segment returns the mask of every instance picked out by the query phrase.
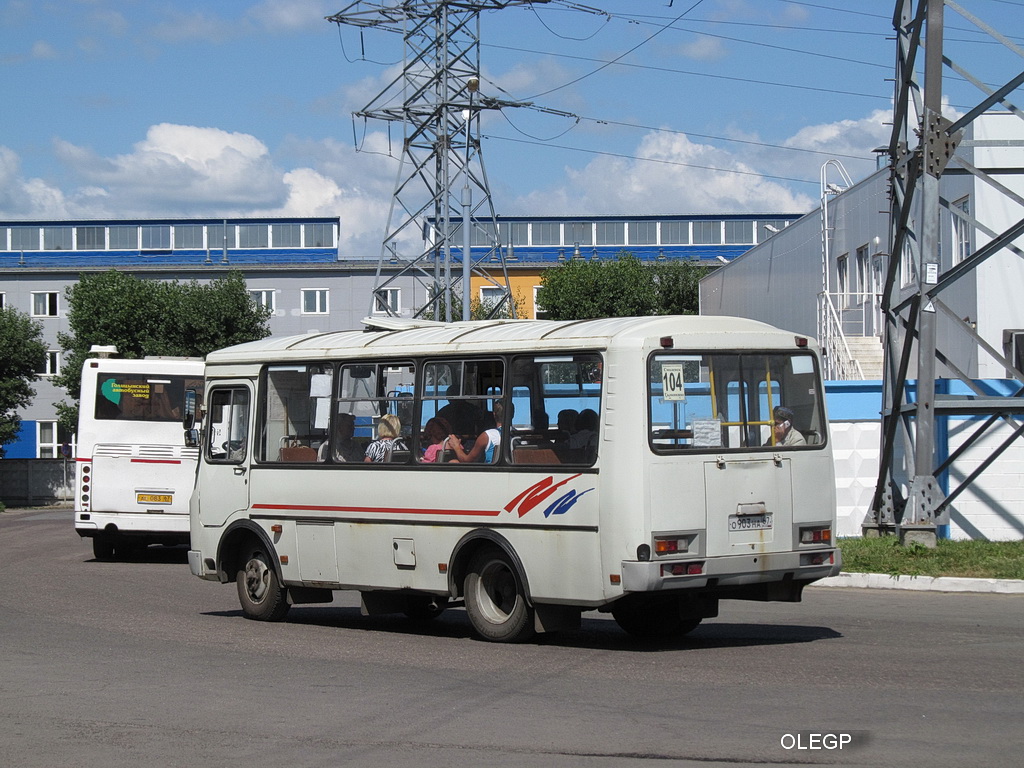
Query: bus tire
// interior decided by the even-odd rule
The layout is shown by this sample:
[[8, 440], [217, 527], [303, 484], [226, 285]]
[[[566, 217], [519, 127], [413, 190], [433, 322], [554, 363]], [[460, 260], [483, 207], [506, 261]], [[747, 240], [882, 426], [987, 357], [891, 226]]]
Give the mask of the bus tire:
[[247, 618], [262, 621], [281, 621], [289, 610], [286, 590], [281, 584], [267, 554], [259, 546], [248, 550], [236, 577], [237, 590], [243, 613]]
[[702, 617], [682, 614], [680, 598], [672, 596], [651, 596], [631, 595], [621, 599], [613, 605], [611, 612], [619, 627], [635, 638], [642, 640], [655, 640], [684, 636], [696, 628], [701, 622]]
[[473, 627], [482, 638], [494, 642], [520, 642], [532, 636], [534, 632], [533, 609], [528, 605], [520, 576], [507, 555], [495, 548], [488, 547], [474, 554], [470, 561], [464, 584], [465, 607]]
[[108, 561], [113, 559], [115, 554], [115, 547], [113, 539], [108, 536], [97, 535], [92, 538], [92, 546], [95, 559], [101, 561]]

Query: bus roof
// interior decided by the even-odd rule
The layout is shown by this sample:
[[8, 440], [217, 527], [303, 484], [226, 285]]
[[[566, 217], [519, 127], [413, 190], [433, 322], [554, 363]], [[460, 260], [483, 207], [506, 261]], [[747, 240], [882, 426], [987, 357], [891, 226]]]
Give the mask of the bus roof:
[[674, 349], [794, 349], [796, 335], [753, 320], [720, 316], [654, 316], [573, 321], [524, 320], [495, 320], [446, 323], [392, 318], [363, 320], [368, 327], [367, 331], [341, 331], [268, 338], [211, 352], [207, 357], [207, 365], [277, 360], [304, 360], [371, 355], [398, 356], [424, 353], [445, 354], [520, 351], [555, 351], [577, 348], [603, 349], [620, 345], [658, 345], [662, 337], [673, 337]]

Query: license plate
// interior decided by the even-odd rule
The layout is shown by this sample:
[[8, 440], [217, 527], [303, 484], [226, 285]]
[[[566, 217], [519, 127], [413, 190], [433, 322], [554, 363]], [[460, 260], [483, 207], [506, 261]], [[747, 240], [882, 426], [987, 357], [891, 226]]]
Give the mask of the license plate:
[[771, 530], [773, 523], [773, 517], [772, 513], [762, 513], [764, 514], [742, 515], [730, 515], [728, 523], [730, 531]]
[[171, 504], [173, 500], [173, 494], [153, 494], [137, 493], [137, 503], [142, 504]]

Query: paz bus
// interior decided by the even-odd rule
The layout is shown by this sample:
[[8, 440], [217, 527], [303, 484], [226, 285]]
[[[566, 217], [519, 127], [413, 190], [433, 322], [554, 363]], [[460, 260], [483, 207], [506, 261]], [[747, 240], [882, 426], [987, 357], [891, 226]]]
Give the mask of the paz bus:
[[75, 510], [75, 529], [79, 536], [91, 539], [95, 558], [102, 560], [125, 556], [152, 543], [187, 544], [189, 540], [188, 502], [194, 485], [198, 450], [181, 445], [182, 410], [185, 391], [202, 387], [204, 364], [200, 358], [173, 358], [113, 359], [114, 347], [94, 347], [92, 353], [100, 356], [88, 358], [83, 365], [77, 439]]
[[[626, 632], [642, 638], [679, 636], [718, 613], [720, 600], [799, 601], [805, 585], [840, 571], [840, 552], [834, 547], [835, 488], [818, 354], [813, 341], [748, 319], [695, 317], [623, 318], [572, 322], [499, 320], [447, 324], [412, 320], [367, 320], [368, 330], [265, 339], [213, 352], [207, 356], [204, 431], [191, 429], [195, 408], [186, 408], [186, 437], [202, 454], [191, 504], [190, 572], [203, 579], [235, 584], [245, 617], [280, 621], [293, 604], [331, 602], [335, 590], [357, 590], [363, 614], [404, 613], [414, 619], [432, 618], [448, 607], [464, 606], [475, 633], [490, 641], [515, 642], [539, 632], [579, 627], [583, 611], [607, 611]], [[773, 429], [773, 412], [783, 404], [802, 440], [782, 442]], [[480, 439], [496, 445], [491, 461], [467, 461]], [[383, 436], [393, 450], [365, 452], [383, 461], [360, 460], [368, 443]], [[429, 452], [441, 425], [447, 445]]]

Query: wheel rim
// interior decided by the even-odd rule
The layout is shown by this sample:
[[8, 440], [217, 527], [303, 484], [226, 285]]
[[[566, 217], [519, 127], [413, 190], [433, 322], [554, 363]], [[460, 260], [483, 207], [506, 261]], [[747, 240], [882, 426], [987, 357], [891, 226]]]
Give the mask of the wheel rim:
[[489, 562], [481, 572], [477, 587], [478, 603], [484, 616], [492, 623], [499, 624], [507, 622], [516, 607], [520, 598], [515, 573], [503, 562], [497, 560]]
[[246, 563], [244, 579], [246, 592], [250, 600], [254, 603], [261, 603], [269, 591], [270, 571], [264, 560], [254, 557]]

